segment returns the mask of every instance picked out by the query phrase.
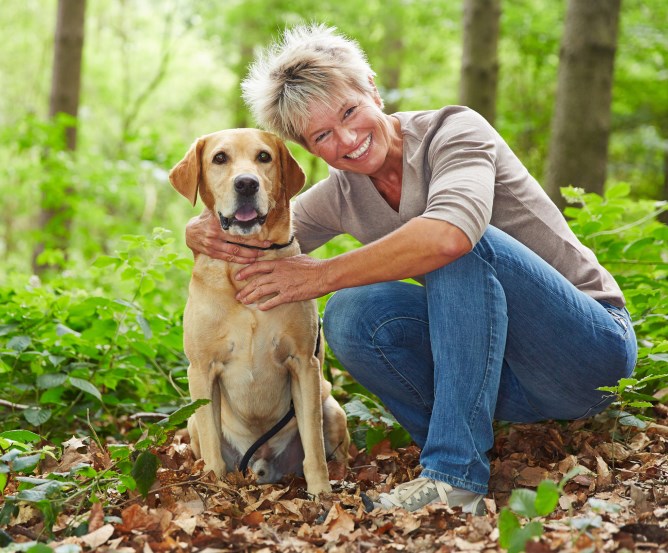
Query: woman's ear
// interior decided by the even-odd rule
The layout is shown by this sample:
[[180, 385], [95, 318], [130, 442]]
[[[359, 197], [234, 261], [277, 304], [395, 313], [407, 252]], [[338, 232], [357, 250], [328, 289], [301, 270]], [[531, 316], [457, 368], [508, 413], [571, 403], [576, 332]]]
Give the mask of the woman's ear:
[[374, 101], [378, 107], [382, 110], [384, 109], [384, 103], [382, 98], [379, 93], [377, 88], [375, 82], [374, 74], [370, 74], [368, 77], [369, 82], [371, 86], [371, 95]]

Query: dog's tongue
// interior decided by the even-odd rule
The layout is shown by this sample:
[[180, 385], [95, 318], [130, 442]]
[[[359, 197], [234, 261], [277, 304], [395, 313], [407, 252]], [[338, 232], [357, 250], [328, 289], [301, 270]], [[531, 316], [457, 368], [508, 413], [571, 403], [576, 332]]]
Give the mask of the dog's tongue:
[[258, 214], [256, 210], [249, 206], [243, 206], [236, 212], [234, 217], [239, 221], [249, 221], [258, 217]]

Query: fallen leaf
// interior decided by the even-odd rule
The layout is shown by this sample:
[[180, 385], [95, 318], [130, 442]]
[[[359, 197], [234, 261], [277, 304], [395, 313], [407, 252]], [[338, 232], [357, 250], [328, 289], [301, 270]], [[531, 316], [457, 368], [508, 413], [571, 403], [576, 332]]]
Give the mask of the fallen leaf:
[[93, 532], [100, 528], [104, 525], [104, 515], [103, 508], [101, 503], [97, 502], [92, 504], [91, 510], [88, 519], [88, 528], [89, 532]]
[[249, 526], [259, 526], [264, 520], [264, 516], [261, 512], [257, 511], [253, 511], [246, 514], [241, 519], [243, 523]]
[[106, 524], [87, 534], [79, 538], [93, 551], [94, 551], [109, 540], [112, 536], [115, 530], [113, 524]]
[[543, 479], [544, 480], [548, 475], [548, 471], [541, 467], [527, 467], [518, 473], [517, 484], [521, 486], [533, 487], [537, 487]]
[[596, 459], [597, 470], [596, 483], [596, 489], [600, 490], [609, 488], [612, 484], [612, 480], [613, 476], [608, 466], [601, 456], [597, 456]]
[[342, 535], [347, 535], [354, 531], [355, 525], [353, 517], [347, 513], [340, 503], [334, 503], [327, 516], [323, 524], [327, 531], [323, 533], [323, 537], [327, 540], [337, 541]]

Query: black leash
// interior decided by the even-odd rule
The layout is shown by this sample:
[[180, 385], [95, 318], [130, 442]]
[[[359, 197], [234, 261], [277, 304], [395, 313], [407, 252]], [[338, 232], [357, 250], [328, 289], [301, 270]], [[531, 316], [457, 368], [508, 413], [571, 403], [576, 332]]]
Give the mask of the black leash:
[[240, 243], [227, 240], [226, 239], [226, 243], [235, 245], [246, 248], [257, 250], [264, 250], [262, 251], [282, 249], [289, 246], [293, 243], [295, 239], [294, 234], [287, 243], [280, 244], [276, 243], [271, 244], [269, 247], [262, 247], [245, 244]]
[[[267, 432], [258, 439], [246, 452], [240, 462], [238, 470], [246, 475], [250, 460], [257, 450], [279, 432], [282, 428], [286, 426], [295, 415], [294, 405], [292, 401], [288, 411], [281, 420], [280, 420]], [[317, 357], [320, 351], [321, 343], [321, 321], [319, 320], [316, 346], [314, 355]]]

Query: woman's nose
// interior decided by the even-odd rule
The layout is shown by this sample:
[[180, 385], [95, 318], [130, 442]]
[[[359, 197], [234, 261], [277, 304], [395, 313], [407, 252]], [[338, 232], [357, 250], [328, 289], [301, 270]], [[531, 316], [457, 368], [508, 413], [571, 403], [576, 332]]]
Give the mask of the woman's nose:
[[347, 147], [351, 147], [355, 145], [356, 141], [357, 133], [353, 130], [346, 127], [341, 127], [338, 131], [339, 140], [342, 146]]

